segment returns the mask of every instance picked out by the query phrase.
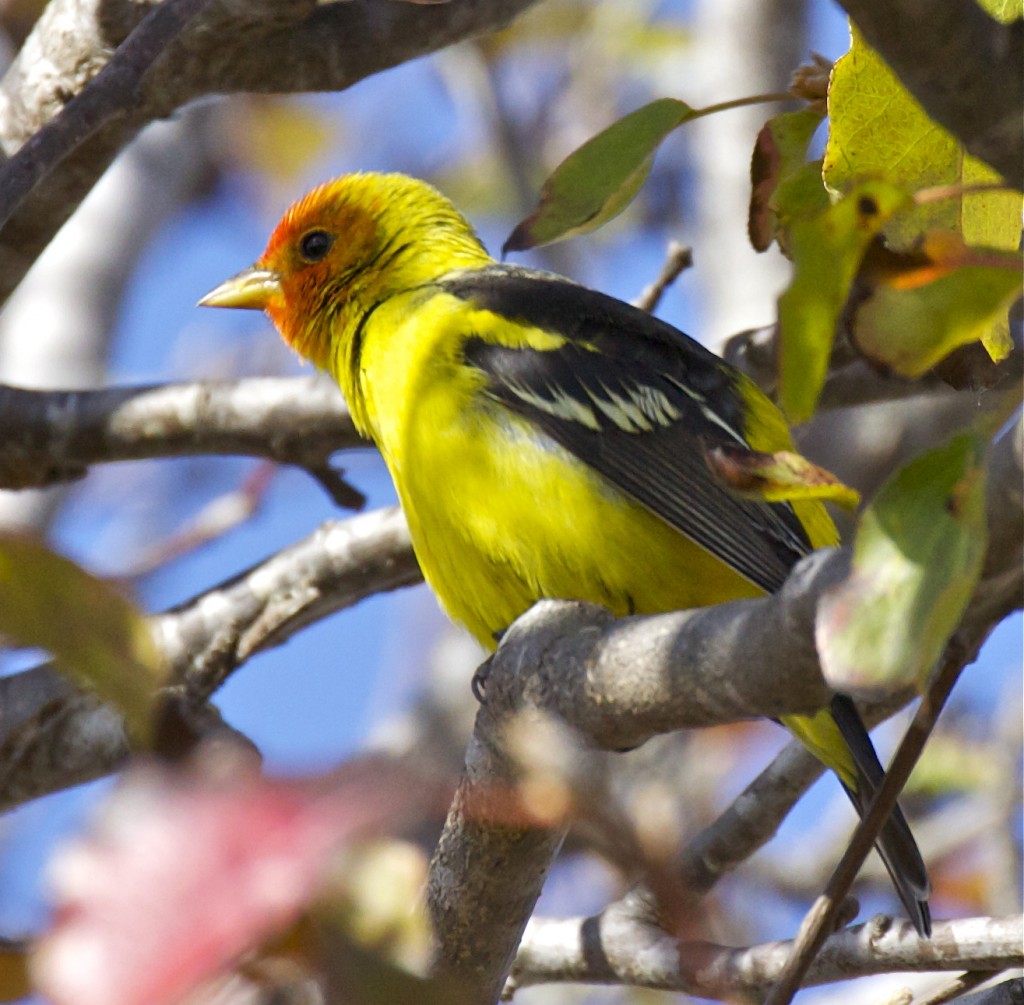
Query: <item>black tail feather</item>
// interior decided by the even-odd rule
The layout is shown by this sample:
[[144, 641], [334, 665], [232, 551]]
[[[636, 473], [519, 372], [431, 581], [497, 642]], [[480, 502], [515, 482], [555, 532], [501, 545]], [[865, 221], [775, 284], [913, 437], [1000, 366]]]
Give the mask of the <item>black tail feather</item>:
[[[927, 937], [931, 935], [931, 920], [928, 899], [931, 889], [926, 867], [903, 813], [897, 804], [883, 827], [876, 842], [876, 847], [912, 922], [920, 935]], [[864, 816], [884, 776], [884, 770], [878, 758], [866, 729], [851, 699], [844, 695], [836, 695], [830, 706], [830, 711], [852, 754], [858, 770], [858, 787], [856, 791], [844, 786], [859, 815]]]

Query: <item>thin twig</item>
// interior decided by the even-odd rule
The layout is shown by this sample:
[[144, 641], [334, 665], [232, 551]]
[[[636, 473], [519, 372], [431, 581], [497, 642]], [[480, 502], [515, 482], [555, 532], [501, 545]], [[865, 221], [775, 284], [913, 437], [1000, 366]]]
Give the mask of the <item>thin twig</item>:
[[765, 1005], [789, 1005], [820, 948], [835, 928], [838, 914], [859, 870], [874, 844], [914, 766], [962, 669], [973, 658], [953, 639], [948, 646], [943, 662], [925, 694], [868, 811], [858, 825], [846, 851], [829, 880], [824, 891], [806, 915], [786, 965], [765, 1001]]
[[[168, 611], [148, 619], [169, 678], [181, 684], [193, 708], [202, 705], [232, 673], [255, 653], [282, 643], [305, 626], [366, 597], [417, 583], [421, 580], [402, 513], [395, 507], [340, 521], [329, 521], [308, 537], [284, 549], [258, 565]], [[43, 664], [0, 679], [0, 812], [35, 797], [115, 771], [129, 754], [128, 739], [121, 717], [91, 696], [79, 694], [52, 665]]]
[[995, 979], [997, 975], [990, 972], [969, 971], [962, 974], [938, 990], [923, 997], [914, 999], [911, 1005], [945, 1005], [956, 1000], [965, 993], [973, 990], [985, 983]]
[[153, 544], [119, 576], [123, 579], [141, 579], [166, 565], [198, 550], [250, 520], [259, 510], [279, 468], [271, 462], [263, 461], [250, 471], [238, 486], [216, 497], [204, 506], [186, 523], [168, 537]]
[[679, 243], [673, 239], [669, 242], [664, 263], [656, 279], [650, 284], [646, 286], [632, 304], [649, 313], [655, 310], [668, 287], [677, 279], [682, 272], [693, 265], [692, 249]]

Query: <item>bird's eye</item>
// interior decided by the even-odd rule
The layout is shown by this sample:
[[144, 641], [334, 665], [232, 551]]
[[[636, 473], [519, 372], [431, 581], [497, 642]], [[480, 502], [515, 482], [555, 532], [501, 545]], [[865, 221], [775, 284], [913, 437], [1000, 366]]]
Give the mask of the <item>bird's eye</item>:
[[334, 242], [334, 237], [329, 233], [323, 230], [312, 230], [301, 237], [299, 244], [299, 251], [302, 258], [308, 262], [317, 262], [326, 257]]

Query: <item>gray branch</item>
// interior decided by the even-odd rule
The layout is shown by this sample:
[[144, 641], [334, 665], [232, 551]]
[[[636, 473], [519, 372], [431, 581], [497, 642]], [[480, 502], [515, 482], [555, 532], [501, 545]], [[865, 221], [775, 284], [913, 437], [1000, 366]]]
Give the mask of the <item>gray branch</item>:
[[[1013, 322], [1011, 328], [1014, 344], [1011, 355], [996, 364], [979, 344], [966, 345], [955, 350], [928, 373], [913, 380], [875, 368], [858, 354], [846, 338], [837, 339], [817, 408], [821, 411], [886, 401], [901, 400], [928, 392], [946, 390], [950, 387], [974, 393], [981, 389], [1011, 389], [1020, 379], [1022, 360], [1021, 331], [1019, 323]], [[778, 370], [778, 326], [774, 324], [741, 332], [725, 339], [718, 348], [722, 358], [748, 375], [769, 396], [776, 395]]]
[[7, 222], [13, 212], [52, 169], [102, 127], [126, 114], [140, 92], [146, 74], [187, 24], [216, 0], [166, 0], [153, 6], [97, 75], [80, 93], [75, 95], [48, 127], [37, 132], [19, 149], [3, 168], [3, 183], [0, 187], [0, 228]]
[[1024, 1000], [1024, 979], [1016, 977], [1003, 981], [988, 989], [954, 999], [961, 1005], [1020, 1005]]
[[[210, 108], [194, 108], [171, 123], [159, 123], [121, 154], [65, 227], [59, 242], [52, 242], [0, 313], [0, 381], [38, 389], [99, 386], [104, 380], [108, 352], [125, 291], [142, 251], [167, 218], [208, 184], [214, 165], [207, 140], [212, 126]], [[66, 494], [59, 492], [0, 492], [0, 525], [42, 532], [56, 514]], [[0, 417], [0, 443], [12, 432], [6, 421]], [[102, 254], [97, 254], [97, 234], [102, 234]]]
[[[9, 159], [37, 133], [31, 158], [14, 170], [31, 178], [30, 192], [0, 232], [0, 301], [5, 300], [38, 255], [120, 150], [150, 121], [168, 116], [189, 102], [208, 95], [240, 92], [287, 93], [342, 90], [369, 75], [464, 39], [503, 26], [534, 0], [464, 0], [435, 6], [372, 0], [317, 5], [313, 0], [224, 0], [183, 5], [192, 20], [164, 37], [170, 41], [159, 57], [144, 62], [136, 87], [124, 87], [123, 75], [99, 76], [115, 51], [158, 5], [158, 0], [53, 0], [45, 9], [0, 85], [0, 144]], [[54, 121], [69, 102], [91, 86], [110, 92], [83, 103], [89, 117], [99, 108], [99, 122], [63, 123], [55, 128], [74, 142], [44, 140], [39, 131]], [[0, 188], [9, 182], [0, 169]]]
[[[683, 992], [705, 998], [733, 1000], [738, 996], [762, 994], [780, 972], [793, 945], [789, 942], [776, 942], [741, 949], [704, 943], [682, 943], [642, 917], [633, 917], [619, 906], [592, 918], [533, 918], [527, 927], [512, 976], [516, 987], [568, 981], [595, 984], [619, 984]], [[1017, 915], [1000, 918], [974, 918], [936, 923], [932, 939], [918, 937], [910, 924], [881, 917], [831, 935], [810, 969], [804, 986], [814, 986], [898, 971], [919, 972], [968, 970], [997, 972], [1023, 964], [1024, 921]]]
[[781, 592], [769, 597], [653, 616], [616, 619], [602, 607], [574, 602], [544, 601], [514, 623], [491, 660], [486, 674], [486, 699], [478, 715], [462, 783], [431, 868], [429, 901], [439, 941], [438, 973], [477, 989], [470, 1003], [495, 1001], [548, 868], [564, 836], [565, 821], [546, 828], [527, 821], [516, 827], [491, 822], [507, 820], [519, 764], [504, 742], [511, 724], [523, 713], [538, 710], [570, 724], [596, 746], [611, 750], [635, 747], [656, 734], [676, 729], [815, 710], [827, 703], [830, 694], [821, 676], [813, 641], [816, 606], [820, 594], [845, 578], [849, 557], [848, 551], [819, 551], [798, 564]]
[[[237, 381], [207, 382], [77, 391], [38, 391], [0, 385], [0, 488], [39, 487], [82, 476], [93, 463], [205, 454], [261, 457], [305, 468], [322, 481], [328, 481], [330, 456], [336, 451], [363, 445], [335, 383], [326, 377], [252, 378]], [[339, 492], [328, 486], [337, 499]]]
[[[420, 582], [421, 576], [410, 546], [404, 518], [396, 508], [369, 513], [346, 521], [324, 523], [314, 534], [247, 571], [172, 610], [151, 619], [159, 650], [173, 679], [182, 683], [192, 706], [200, 707], [234, 671], [255, 653], [282, 643], [307, 625], [368, 596]], [[0, 679], [0, 810], [106, 774], [120, 767], [130, 752], [123, 722], [118, 713], [76, 690], [50, 666], [40, 666]]]

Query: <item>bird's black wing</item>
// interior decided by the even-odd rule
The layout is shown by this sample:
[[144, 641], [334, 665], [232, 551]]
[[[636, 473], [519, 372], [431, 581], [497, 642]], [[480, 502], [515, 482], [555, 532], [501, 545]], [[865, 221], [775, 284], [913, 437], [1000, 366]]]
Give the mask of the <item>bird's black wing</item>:
[[777, 590], [793, 563], [811, 549], [805, 532], [790, 505], [743, 498], [726, 488], [706, 464], [705, 449], [716, 444], [744, 445], [744, 415], [733, 372], [707, 350], [671, 326], [628, 304], [554, 276], [511, 267], [495, 266], [489, 269], [453, 275], [441, 283], [448, 292], [508, 319], [563, 336], [568, 340], [556, 349], [513, 348], [469, 335], [464, 346], [465, 361], [487, 375], [489, 393], [511, 410], [524, 417], [627, 494], [765, 591]]

